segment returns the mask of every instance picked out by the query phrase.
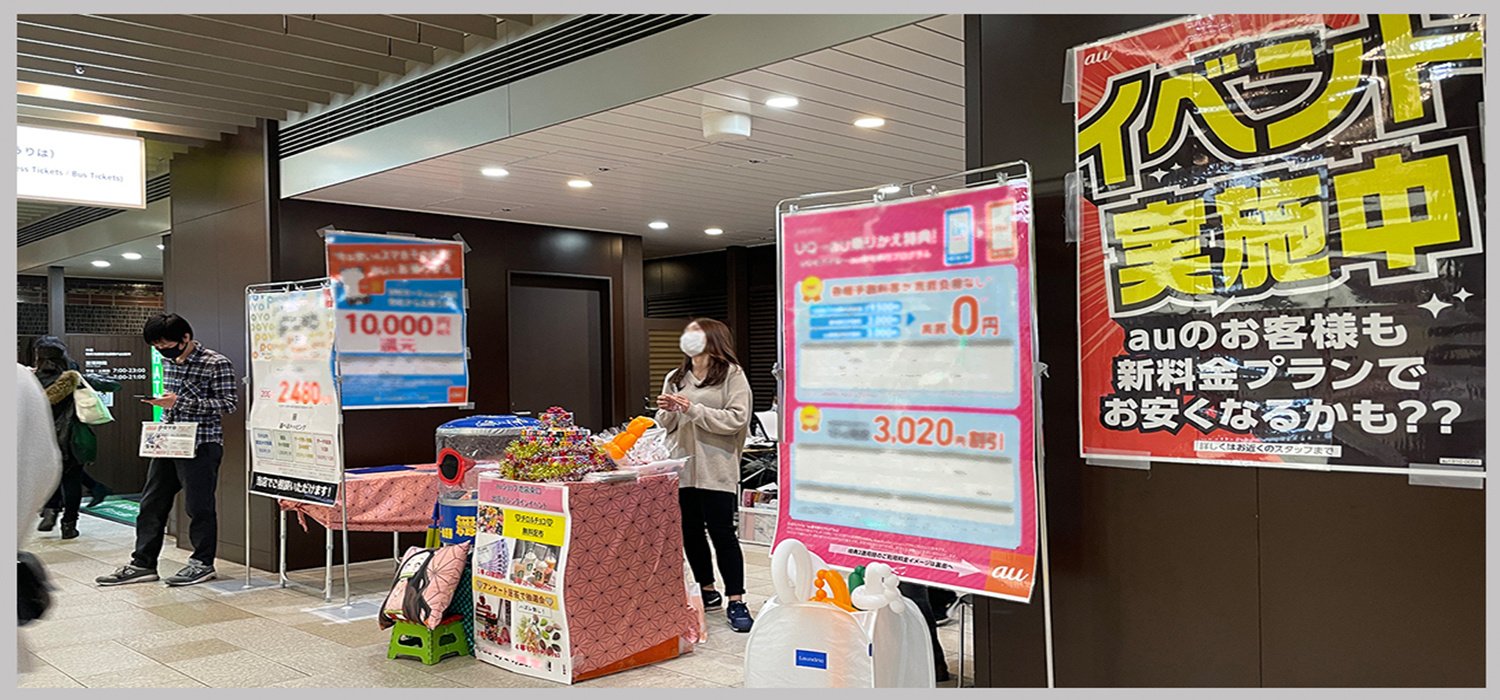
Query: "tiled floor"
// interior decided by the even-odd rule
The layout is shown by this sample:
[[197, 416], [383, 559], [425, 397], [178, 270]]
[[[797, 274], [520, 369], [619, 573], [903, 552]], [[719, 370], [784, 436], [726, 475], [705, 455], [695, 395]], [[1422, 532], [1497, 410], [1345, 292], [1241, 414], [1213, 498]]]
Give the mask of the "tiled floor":
[[[451, 658], [429, 668], [413, 660], [386, 660], [388, 634], [372, 619], [336, 623], [314, 611], [338, 611], [343, 594], [336, 571], [337, 602], [331, 607], [309, 588], [283, 589], [269, 586], [243, 591], [244, 567], [226, 562], [219, 563], [219, 582], [176, 590], [157, 583], [98, 589], [92, 580], [126, 561], [133, 539], [132, 528], [85, 516], [80, 523], [82, 538], [63, 543], [56, 532], [40, 534], [29, 547], [43, 559], [58, 589], [47, 618], [21, 631], [31, 655], [31, 671], [20, 676], [19, 687], [552, 687], [552, 683], [517, 675], [468, 658]], [[742, 683], [745, 636], [732, 632], [720, 613], [711, 615], [709, 640], [692, 653], [671, 661], [578, 684], [595, 687], [733, 687]], [[378, 600], [388, 588], [392, 562], [373, 562], [351, 567], [351, 591], [355, 602]], [[748, 602], [755, 611], [772, 592], [767, 548], [746, 544]], [[958, 673], [958, 624], [939, 629], [951, 672]], [[165, 551], [160, 570], [165, 577], [185, 564], [187, 551]], [[322, 588], [322, 569], [293, 574], [294, 582]], [[256, 571], [257, 583], [267, 583], [274, 575]], [[966, 668], [972, 673], [972, 643]]]

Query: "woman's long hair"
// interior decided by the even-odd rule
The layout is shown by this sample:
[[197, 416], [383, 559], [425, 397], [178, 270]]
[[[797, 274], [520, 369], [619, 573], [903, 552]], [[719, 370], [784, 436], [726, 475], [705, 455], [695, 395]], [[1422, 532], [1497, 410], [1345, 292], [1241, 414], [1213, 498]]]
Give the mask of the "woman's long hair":
[[[692, 320], [704, 332], [706, 339], [704, 354], [708, 355], [709, 359], [708, 373], [699, 386], [715, 386], [724, 382], [731, 367], [739, 364], [733, 349], [734, 345], [733, 335], [727, 325], [716, 320], [704, 318]], [[677, 391], [682, 390], [693, 367], [693, 358], [685, 355], [683, 361], [673, 376], [673, 385]]]

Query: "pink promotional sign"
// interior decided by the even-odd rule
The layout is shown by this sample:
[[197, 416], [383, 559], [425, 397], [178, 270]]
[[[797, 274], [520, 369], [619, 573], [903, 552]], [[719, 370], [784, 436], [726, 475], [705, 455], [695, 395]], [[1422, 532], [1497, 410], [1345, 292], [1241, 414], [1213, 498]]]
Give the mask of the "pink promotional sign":
[[1025, 602], [1030, 600], [1037, 558], [1036, 435], [1029, 179], [933, 196], [788, 214], [782, 217], [781, 264], [785, 395], [783, 408], [777, 541], [796, 538], [829, 564], [847, 569], [877, 561], [889, 563], [904, 580]]

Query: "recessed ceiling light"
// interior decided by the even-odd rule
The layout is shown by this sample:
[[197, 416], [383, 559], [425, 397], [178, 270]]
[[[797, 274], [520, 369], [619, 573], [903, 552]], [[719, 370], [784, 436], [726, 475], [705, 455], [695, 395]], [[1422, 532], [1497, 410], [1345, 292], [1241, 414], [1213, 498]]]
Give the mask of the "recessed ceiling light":
[[159, 251], [164, 251], [166, 245], [162, 244], [157, 244], [156, 247]]
[[887, 185], [889, 186], [881, 187], [878, 191], [882, 194], [893, 194], [901, 192], [901, 187], [894, 185]]
[[509, 171], [501, 167], [486, 167], [481, 170], [482, 175], [493, 178], [499, 178], [509, 176]]
[[575, 189], [586, 189], [593, 186], [591, 182], [585, 179], [576, 178], [568, 181], [568, 186]]
[[110, 127], [125, 129], [135, 129], [135, 121], [131, 119], [110, 115], [106, 115], [99, 118], [99, 124]]
[[127, 252], [122, 254], [122, 258], [133, 261], [142, 259], [143, 256], [141, 254], [133, 252]]
[[886, 122], [883, 118], [877, 117], [861, 117], [854, 122], [855, 126], [869, 129], [878, 128], [884, 126]]
[[777, 96], [767, 100], [765, 104], [769, 107], [781, 109], [786, 109], [796, 107], [799, 103], [798, 98], [787, 96]]
[[51, 99], [64, 100], [69, 100], [73, 99], [74, 93], [72, 89], [60, 86], [43, 84], [37, 86], [37, 92], [38, 96]]
[[720, 228], [709, 228], [705, 230], [705, 234], [712, 236], [717, 236], [723, 234], [723, 230]]
[[108, 261], [100, 260], [94, 260], [91, 264], [95, 267], [102, 268], [106, 268], [112, 266]]
[[648, 225], [650, 229], [657, 230], [665, 230], [669, 228], [668, 222], [658, 220], [650, 222]]

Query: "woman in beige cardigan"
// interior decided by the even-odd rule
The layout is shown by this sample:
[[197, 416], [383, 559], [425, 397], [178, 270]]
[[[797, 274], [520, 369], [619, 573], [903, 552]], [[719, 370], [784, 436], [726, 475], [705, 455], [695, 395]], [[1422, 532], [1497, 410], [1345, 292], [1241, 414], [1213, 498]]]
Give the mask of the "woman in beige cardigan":
[[[666, 377], [655, 420], [667, 431], [673, 458], [690, 457], [681, 475], [679, 497], [686, 555], [696, 580], [702, 586], [705, 609], [715, 610], [727, 600], [727, 616], [734, 631], [747, 633], [754, 624], [744, 597], [744, 562], [735, 527], [741, 456], [752, 413], [751, 388], [733, 353], [733, 333], [722, 322], [701, 318], [689, 324], [679, 342], [685, 357], [683, 363]], [[713, 563], [716, 554], [725, 589], [722, 595], [715, 589]]]

